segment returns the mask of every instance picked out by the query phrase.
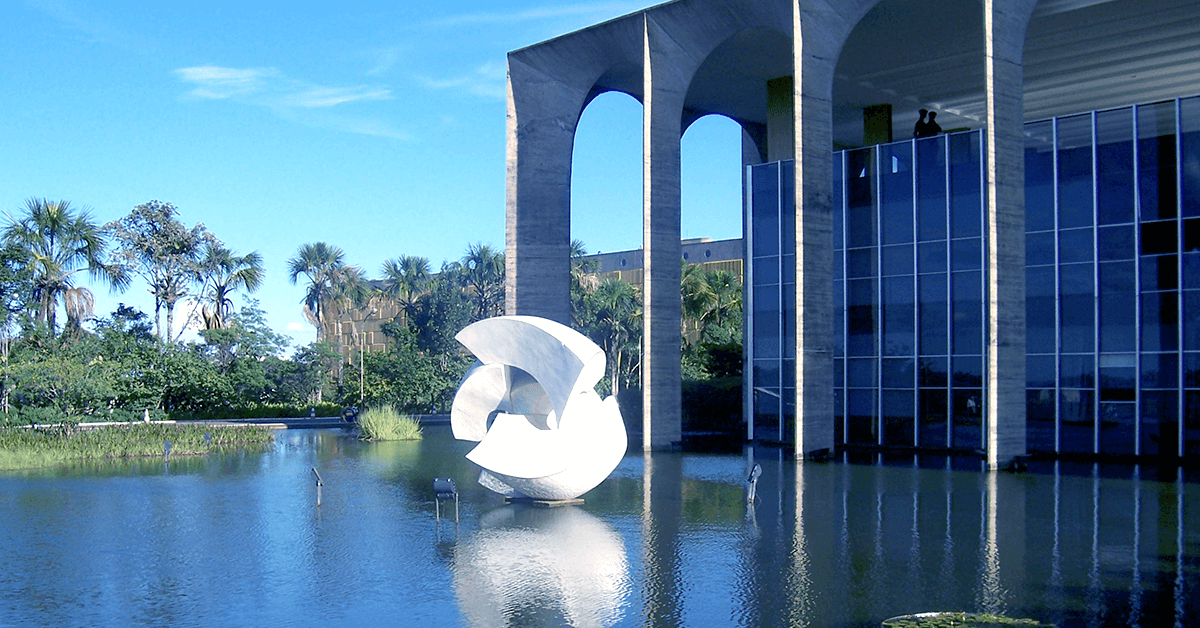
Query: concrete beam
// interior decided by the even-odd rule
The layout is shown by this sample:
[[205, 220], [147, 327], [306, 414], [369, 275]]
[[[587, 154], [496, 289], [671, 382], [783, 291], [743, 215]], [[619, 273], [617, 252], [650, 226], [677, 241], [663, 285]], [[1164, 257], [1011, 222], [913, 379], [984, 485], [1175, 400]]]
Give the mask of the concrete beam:
[[988, 335], [986, 380], [986, 445], [988, 466], [993, 469], [1007, 465], [1026, 452], [1026, 407], [1025, 207], [1023, 115], [1023, 74], [1022, 59], [1026, 28], [1037, 0], [985, 0], [985, 31], [986, 59], [985, 82], [987, 120], [986, 135], [986, 158], [987, 212], [985, 225], [987, 242], [987, 301]]
[[670, 448], [682, 441], [681, 410], [681, 319], [680, 290], [682, 253], [680, 241], [680, 143], [684, 98], [692, 64], [681, 58], [685, 56], [676, 41], [648, 14], [645, 20], [643, 189], [644, 197], [643, 230], [644, 235], [643, 382], [643, 446], [647, 451]]

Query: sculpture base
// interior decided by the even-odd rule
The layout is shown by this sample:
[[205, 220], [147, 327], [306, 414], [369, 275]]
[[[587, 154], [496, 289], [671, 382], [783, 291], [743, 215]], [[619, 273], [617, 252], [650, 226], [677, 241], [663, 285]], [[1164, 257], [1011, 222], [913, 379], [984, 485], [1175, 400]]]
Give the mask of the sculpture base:
[[518, 503], [543, 508], [552, 508], [577, 505], [582, 505], [585, 501], [581, 498], [558, 500], [548, 500], [536, 499], [525, 497], [505, 497], [505, 503]]

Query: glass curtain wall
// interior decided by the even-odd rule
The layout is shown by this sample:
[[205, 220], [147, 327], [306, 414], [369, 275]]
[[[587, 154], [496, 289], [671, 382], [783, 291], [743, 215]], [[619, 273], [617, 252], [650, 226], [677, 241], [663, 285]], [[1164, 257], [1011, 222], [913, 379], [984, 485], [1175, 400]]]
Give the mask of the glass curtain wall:
[[[1026, 125], [1027, 435], [1030, 452], [1163, 456], [1200, 455], [1200, 96], [1032, 122]], [[842, 444], [973, 450], [983, 448], [985, 313], [985, 273], [983, 151], [981, 132], [972, 131], [837, 152], [833, 155], [835, 283], [835, 442]], [[794, 417], [794, 172], [791, 161], [749, 167], [750, 330], [755, 437], [791, 442]]]

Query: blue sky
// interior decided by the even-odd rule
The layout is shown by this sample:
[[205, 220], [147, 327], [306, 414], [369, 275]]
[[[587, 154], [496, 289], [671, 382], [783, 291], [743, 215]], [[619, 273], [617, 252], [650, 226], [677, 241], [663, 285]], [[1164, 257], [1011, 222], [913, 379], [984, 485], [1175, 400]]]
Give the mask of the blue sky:
[[[406, 254], [426, 256], [435, 268], [462, 255], [469, 243], [504, 248], [505, 55], [509, 51], [649, 6], [653, 2], [551, 2], [543, 0], [431, 3], [90, 2], [73, 0], [19, 1], [6, 7], [0, 26], [0, 210], [17, 217], [29, 197], [69, 200], [102, 223], [121, 218], [136, 205], [154, 199], [174, 203], [186, 225], [201, 223], [237, 253], [259, 251], [268, 269], [265, 285], [256, 293], [272, 327], [306, 344], [315, 336], [299, 308], [304, 288], [289, 283], [285, 264], [302, 243], [324, 241], [345, 249], [347, 260], [375, 278], [383, 261]], [[593, 252], [635, 248], [641, 245], [641, 105], [626, 95], [606, 94], [586, 110], [577, 133], [574, 164], [572, 233]], [[683, 138], [683, 237], [740, 237], [740, 134], [732, 121], [711, 116], [696, 123]], [[153, 299], [137, 282], [122, 295], [95, 285], [97, 314], [106, 315], [121, 301], [153, 314]]]

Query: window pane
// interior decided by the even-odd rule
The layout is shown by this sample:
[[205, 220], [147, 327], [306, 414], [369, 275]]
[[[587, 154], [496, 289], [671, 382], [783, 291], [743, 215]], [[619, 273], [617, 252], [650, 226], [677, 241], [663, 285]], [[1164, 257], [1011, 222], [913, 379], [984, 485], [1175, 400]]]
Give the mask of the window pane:
[[841, 151], [834, 154], [832, 167], [834, 176], [833, 191], [833, 234], [835, 250], [845, 248], [844, 233], [845, 207], [843, 191], [844, 179], [843, 169], [845, 158], [845, 152]]
[[778, 163], [751, 167], [751, 175], [753, 188], [752, 225], [753, 232], [752, 243], [754, 256], [765, 256], [778, 254], [779, 249], [778, 240], [780, 230], [779, 223], [779, 210]]
[[982, 277], [978, 271], [953, 273], [953, 354], [981, 354], [983, 339]]
[[916, 145], [918, 164], [917, 180], [918, 192], [918, 231], [919, 241], [945, 239], [947, 234], [947, 224], [945, 144], [946, 135], [918, 140]]
[[1135, 401], [1136, 397], [1135, 391], [1136, 387], [1136, 368], [1132, 366], [1108, 366], [1102, 365], [1100, 372], [1100, 401]]
[[1138, 107], [1138, 159], [1141, 220], [1151, 220], [1173, 218], [1177, 216], [1175, 121], [1175, 102], [1165, 102]]
[[1136, 451], [1135, 442], [1137, 425], [1136, 416], [1136, 405], [1132, 403], [1101, 403], [1100, 410], [1100, 453], [1111, 455], [1133, 455]]
[[1096, 116], [1097, 156], [1097, 182], [1098, 192], [1097, 201], [1100, 224], [1130, 223], [1134, 220], [1133, 134], [1131, 108], [1127, 107], [1117, 110], [1098, 112]]
[[952, 214], [952, 238], [980, 236], [982, 231], [981, 157], [980, 150], [981, 136], [979, 131], [950, 135], [948, 139], [950, 148], [950, 183]]
[[878, 361], [874, 358], [847, 359], [847, 388], [878, 388], [879, 383], [877, 370], [878, 366]]
[[1061, 451], [1065, 453], [1094, 453], [1094, 438], [1095, 418], [1094, 393], [1089, 390], [1062, 390], [1060, 396], [1061, 418]]
[[1151, 391], [1142, 393], [1141, 409], [1142, 455], [1176, 455], [1178, 451], [1179, 401], [1178, 391]]
[[1132, 225], [1113, 226], [1101, 227], [1097, 236], [1098, 246], [1098, 257], [1101, 261], [1133, 259], [1137, 253], [1134, 244], [1134, 229]]
[[982, 423], [983, 403], [982, 389], [954, 389], [952, 393], [953, 427], [953, 441], [952, 446], [957, 449], [977, 449], [982, 448]]
[[875, 355], [876, 308], [875, 304], [876, 294], [875, 280], [863, 279], [848, 281], [848, 296], [847, 329], [849, 342], [847, 349], [848, 355], [858, 356], [867, 355]]
[[1189, 388], [1200, 388], [1200, 353], [1186, 353], [1184, 356], [1184, 374], [1185, 386]]
[[846, 271], [849, 278], [869, 278], [877, 276], [876, 261], [877, 249], [873, 248], [850, 249], [846, 255], [847, 263], [847, 267]]
[[1057, 330], [1055, 268], [1052, 266], [1026, 269], [1026, 286], [1027, 326], [1026, 333], [1027, 351], [1031, 353], [1054, 353], [1057, 348]]
[[942, 448], [947, 447], [946, 437], [947, 429], [948, 395], [944, 388], [938, 389], [921, 389], [919, 393], [920, 409], [920, 446]]
[[846, 437], [847, 443], [858, 444], [878, 444], [878, 433], [876, 399], [877, 391], [872, 389], [848, 389], [847, 394], [848, 403], [847, 414], [848, 432]]
[[883, 348], [885, 355], [915, 355], [915, 328], [914, 278], [910, 277], [891, 277], [883, 279], [883, 290], [884, 302], [882, 306], [884, 339]]
[[1183, 349], [1191, 351], [1200, 350], [1200, 291], [1183, 291], [1183, 315], [1184, 327], [1183, 331], [1184, 341]]
[[1026, 239], [1026, 264], [1034, 266], [1039, 265], [1049, 265], [1055, 263], [1055, 236], [1054, 232], [1043, 232], [1027, 234]]
[[947, 244], [944, 240], [934, 242], [925, 242], [920, 244], [918, 248], [920, 257], [918, 272], [923, 274], [928, 273], [932, 273], [945, 272], [947, 268]]
[[1141, 254], [1146, 255], [1153, 255], [1177, 252], [1179, 243], [1178, 222], [1174, 220], [1169, 221], [1147, 222], [1141, 225]]
[[1092, 139], [1092, 129], [1091, 116], [1087, 114], [1058, 119], [1059, 228], [1091, 226], [1093, 222]]
[[1095, 314], [1093, 266], [1088, 264], [1061, 265], [1061, 288], [1062, 352], [1089, 352], [1094, 350], [1094, 318]]
[[1061, 263], [1089, 262], [1093, 260], [1093, 230], [1089, 228], [1062, 230], [1060, 234], [1059, 258]]
[[982, 242], [980, 238], [970, 238], [951, 241], [952, 261], [952, 270], [974, 270], [982, 268]]
[[946, 274], [921, 275], [918, 280], [920, 293], [920, 353], [926, 355], [944, 355], [948, 353], [947, 282]]
[[1026, 356], [1026, 375], [1028, 388], [1056, 388], [1056, 361], [1054, 355]]
[[1093, 355], [1061, 355], [1061, 387], [1066, 388], [1094, 388], [1095, 361]]
[[1173, 292], [1142, 294], [1142, 351], [1175, 351], [1178, 347], [1178, 293]]
[[905, 391], [884, 391], [882, 395], [884, 423], [884, 436], [883, 445], [910, 447], [914, 445], [914, 390]]
[[1055, 448], [1055, 390], [1027, 390], [1027, 447], [1030, 452], [1053, 452]]
[[1165, 255], [1161, 256], [1146, 256], [1141, 258], [1141, 288], [1143, 292], [1166, 290], [1174, 290], [1178, 288], [1178, 258], [1174, 255]]
[[1054, 228], [1054, 168], [1053, 129], [1052, 122], [1046, 121], [1025, 125], [1026, 141], [1025, 151], [1026, 217], [1026, 231], [1046, 231]]
[[905, 244], [884, 247], [882, 253], [882, 269], [884, 275], [913, 275], [913, 244]]
[[1133, 262], [1109, 262], [1100, 264], [1100, 296], [1099, 301], [1100, 313], [1100, 351], [1105, 352], [1135, 351], [1136, 346], [1136, 299], [1135, 270]]
[[913, 218], [914, 214], [913, 199], [912, 145], [907, 142], [897, 144], [881, 146], [882, 165], [884, 170], [881, 183], [882, 191], [882, 240], [884, 244], [893, 244], [913, 242]]
[[915, 373], [914, 366], [915, 360], [911, 358], [889, 358], [882, 361], [882, 387], [887, 388], [896, 388], [915, 389]]
[[954, 356], [951, 361], [953, 372], [953, 387], [958, 388], [964, 387], [971, 388], [978, 388], [982, 386], [983, 380], [983, 362], [981, 356]]
[[1183, 190], [1183, 215], [1187, 217], [1200, 216], [1200, 171], [1192, 165], [1200, 165], [1200, 97], [1193, 97], [1181, 100], [1181, 141], [1182, 161], [1185, 165], [1182, 184]]
[[943, 356], [920, 357], [920, 386], [925, 387], [945, 387], [948, 381], [947, 358]]
[[1143, 388], [1152, 389], [1173, 389], [1178, 387], [1178, 369], [1179, 365], [1178, 354], [1174, 353], [1161, 354], [1145, 353], [1141, 357], [1141, 384]]
[[847, 151], [846, 156], [847, 163], [846, 186], [848, 217], [847, 224], [847, 241], [850, 248], [876, 245], [876, 216], [874, 170], [874, 148], [859, 150]]

